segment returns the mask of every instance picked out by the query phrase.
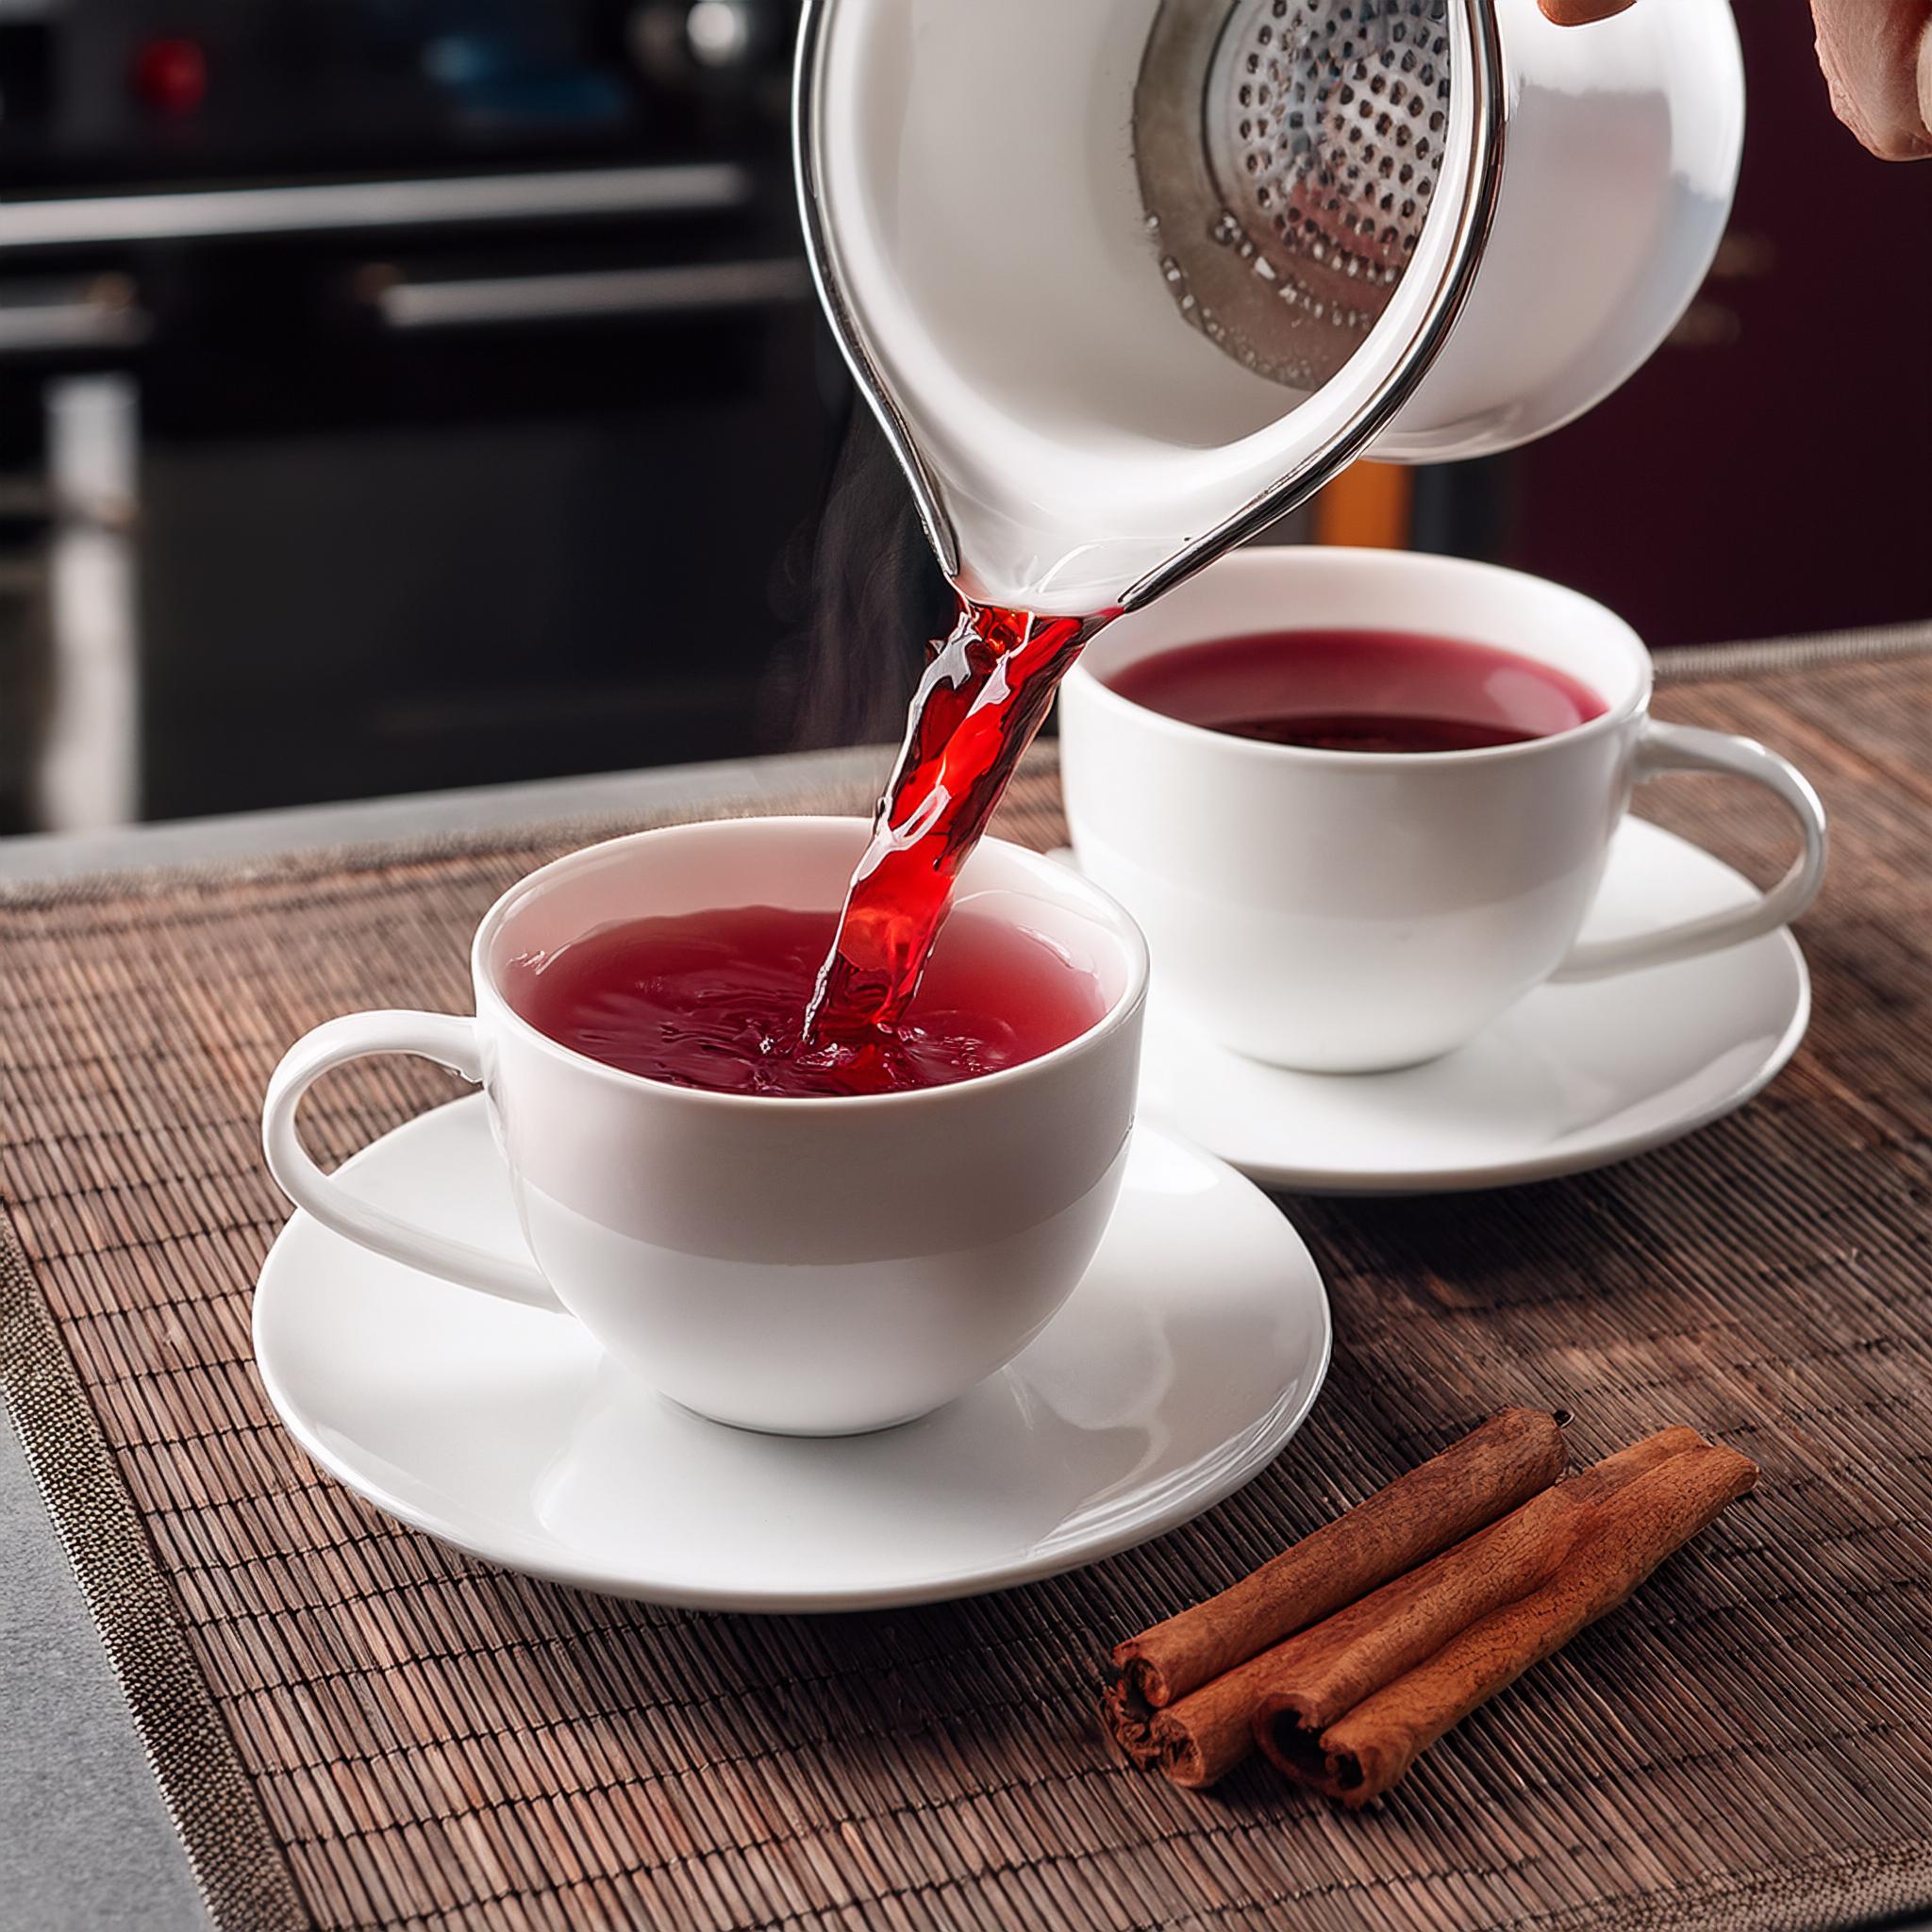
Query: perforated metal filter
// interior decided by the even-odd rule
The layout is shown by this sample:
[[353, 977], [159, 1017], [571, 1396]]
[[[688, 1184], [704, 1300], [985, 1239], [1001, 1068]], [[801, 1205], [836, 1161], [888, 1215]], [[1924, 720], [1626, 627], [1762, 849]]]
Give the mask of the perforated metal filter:
[[1228, 354], [1266, 377], [1310, 391], [1337, 373], [1377, 320], [1409, 262], [1432, 202], [1445, 145], [1451, 81], [1445, 0], [1161, 0], [1137, 78], [1134, 108], [1135, 161], [1158, 264], [1184, 317]]

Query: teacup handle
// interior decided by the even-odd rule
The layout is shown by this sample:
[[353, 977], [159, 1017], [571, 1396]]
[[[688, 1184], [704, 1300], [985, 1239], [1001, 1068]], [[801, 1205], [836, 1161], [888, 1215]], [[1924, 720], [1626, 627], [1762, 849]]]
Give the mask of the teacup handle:
[[423, 1228], [357, 1197], [318, 1167], [300, 1141], [295, 1114], [301, 1096], [324, 1073], [358, 1058], [380, 1053], [405, 1053], [427, 1058], [477, 1085], [484, 1078], [474, 1019], [412, 1010], [377, 1010], [339, 1017], [316, 1027], [291, 1047], [272, 1076], [263, 1107], [263, 1145], [270, 1172], [290, 1199], [333, 1231], [373, 1251], [443, 1279], [527, 1306], [561, 1312], [562, 1307], [536, 1267]]
[[1824, 881], [1828, 836], [1824, 807], [1811, 784], [1786, 759], [1752, 740], [1695, 727], [1654, 722], [1648, 722], [1634, 759], [1634, 783], [1673, 773], [1699, 773], [1741, 777], [1766, 788], [1784, 804], [1799, 825], [1804, 843], [1802, 853], [1776, 886], [1756, 902], [1649, 932], [1577, 944], [1551, 977], [1558, 983], [1591, 980], [1641, 967], [1668, 963], [1744, 942], [1790, 923], [1808, 907]]

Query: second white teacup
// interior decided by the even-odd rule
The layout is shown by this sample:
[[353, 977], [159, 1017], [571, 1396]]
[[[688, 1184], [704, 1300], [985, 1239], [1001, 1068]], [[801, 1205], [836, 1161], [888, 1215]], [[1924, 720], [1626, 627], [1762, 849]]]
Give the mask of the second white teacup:
[[[1602, 605], [1541, 578], [1463, 560], [1378, 550], [1268, 548], [1232, 553], [1150, 608], [1118, 620], [1093, 639], [1061, 690], [1061, 755], [1067, 818], [1083, 872], [1129, 908], [1149, 939], [1158, 987], [1214, 1039], [1261, 1060], [1314, 1072], [1364, 1072], [1418, 1064], [1462, 1044], [1543, 980], [1595, 978], [1734, 945], [1793, 920], [1815, 896], [1825, 864], [1825, 816], [1812, 787], [1787, 761], [1749, 740], [1651, 720], [1652, 661], [1634, 630]], [[1605, 701], [1600, 716], [1520, 743], [1434, 753], [1336, 751], [1261, 741], [1179, 721], [1124, 697], [1108, 681], [1139, 659], [1191, 644], [1281, 630], [1347, 628], [1456, 637], [1521, 655], [1578, 679]], [[1579, 946], [1577, 938], [1634, 784], [1674, 771], [1742, 776], [1770, 790], [1796, 818], [1805, 849], [1783, 880], [1758, 902], [1713, 916]]]

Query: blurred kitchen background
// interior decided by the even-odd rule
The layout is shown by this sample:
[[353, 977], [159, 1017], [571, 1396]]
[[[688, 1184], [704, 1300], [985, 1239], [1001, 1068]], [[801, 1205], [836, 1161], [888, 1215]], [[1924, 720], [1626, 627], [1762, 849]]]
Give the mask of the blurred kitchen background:
[[[796, 235], [786, 134], [791, 0], [0, 0], [0, 831], [55, 829], [658, 764], [886, 735], [945, 596], [874, 437], [846, 445], [852, 393], [818, 319]], [[1359, 467], [1280, 536], [1452, 549], [1544, 572], [1607, 599], [1659, 645], [1924, 617], [1932, 603], [1932, 167], [1882, 167], [1831, 119], [1802, 9], [1742, 0], [1752, 121], [1734, 223], [1705, 291], [1651, 366], [1583, 423], [1512, 457], [1425, 473]]]

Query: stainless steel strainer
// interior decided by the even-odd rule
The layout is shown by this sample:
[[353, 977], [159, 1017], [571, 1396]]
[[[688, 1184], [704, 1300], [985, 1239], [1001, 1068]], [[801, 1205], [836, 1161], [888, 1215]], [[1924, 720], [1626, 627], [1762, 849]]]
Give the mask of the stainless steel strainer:
[[1271, 379], [1306, 392], [1333, 378], [1379, 318], [1413, 256], [1443, 161], [1452, 81], [1447, 0], [1162, 0], [1143, 53], [1134, 95], [1134, 161], [1160, 269], [1184, 317], [1230, 356]]

